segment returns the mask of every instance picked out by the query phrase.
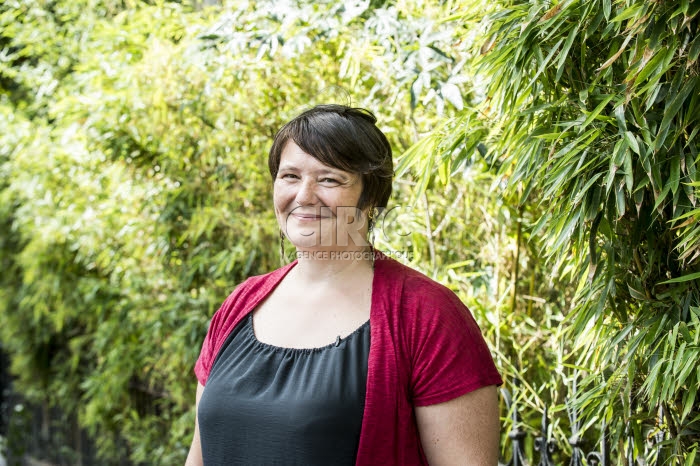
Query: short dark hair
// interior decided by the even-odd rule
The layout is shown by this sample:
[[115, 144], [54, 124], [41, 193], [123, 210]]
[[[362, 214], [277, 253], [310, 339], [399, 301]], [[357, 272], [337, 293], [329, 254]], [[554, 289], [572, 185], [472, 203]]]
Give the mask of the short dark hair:
[[361, 209], [368, 207], [386, 207], [392, 190], [393, 169], [392, 150], [386, 137], [376, 125], [377, 118], [368, 110], [333, 104], [317, 105], [305, 111], [287, 123], [277, 132], [269, 153], [268, 163], [273, 182], [276, 178], [279, 169], [281, 154], [287, 143], [291, 140], [307, 153], [326, 165], [349, 172], [362, 175], [363, 187], [357, 207]]

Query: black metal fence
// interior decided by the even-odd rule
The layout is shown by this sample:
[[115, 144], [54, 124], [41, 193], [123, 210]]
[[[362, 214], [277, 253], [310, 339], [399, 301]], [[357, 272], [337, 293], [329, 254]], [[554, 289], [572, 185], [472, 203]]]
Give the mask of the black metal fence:
[[[506, 388], [501, 388], [501, 394], [507, 407], [511, 428], [507, 436], [509, 444], [506, 448], [510, 457], [499, 462], [499, 466], [526, 466], [535, 464], [539, 466], [551, 466], [565, 464], [572, 466], [609, 466], [613, 464], [655, 466], [665, 464], [664, 446], [665, 434], [663, 430], [659, 430], [643, 442], [644, 447], [641, 452], [634, 447], [640, 443], [635, 442], [630, 419], [625, 424], [625, 431], [618, 446], [615, 461], [612, 461], [610, 443], [611, 436], [607, 425], [603, 420], [594, 433], [599, 439], [594, 443], [584, 441], [581, 425], [577, 412], [568, 405], [567, 410], [570, 434], [567, 439], [568, 445], [562, 445], [552, 438], [550, 429], [551, 421], [547, 408], [544, 409], [539, 429], [526, 429], [521, 419], [516, 393], [512, 393]], [[525, 454], [525, 446], [529, 439], [535, 454], [529, 455]], [[664, 421], [663, 411], [659, 410], [657, 425], [663, 425]], [[517, 380], [512, 383], [514, 390], [518, 390], [519, 384]], [[528, 438], [528, 431], [537, 433]], [[528, 460], [527, 456], [535, 456], [532, 460]]]

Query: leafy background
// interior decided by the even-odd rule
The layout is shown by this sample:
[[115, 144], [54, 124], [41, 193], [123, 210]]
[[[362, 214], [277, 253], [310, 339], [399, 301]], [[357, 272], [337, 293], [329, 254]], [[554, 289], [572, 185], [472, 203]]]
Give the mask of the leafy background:
[[[609, 425], [614, 462], [626, 464], [625, 452], [664, 458], [667, 464], [694, 464], [700, 440], [700, 344], [700, 216], [697, 136], [700, 116], [700, 0], [449, 1], [430, 3], [416, 0], [335, 2], [283, 1], [4, 0], [0, 9], [0, 343], [10, 359], [16, 387], [29, 401], [74, 415], [96, 442], [105, 465], [126, 457], [143, 464], [182, 464], [192, 435], [195, 380], [191, 371], [210, 317], [237, 282], [280, 266], [266, 155], [274, 131], [298, 112], [316, 103], [335, 102], [369, 108], [376, 114], [396, 153], [395, 208], [375, 242], [380, 249], [411, 253], [410, 264], [454, 289], [476, 315], [508, 385], [516, 377], [524, 428], [534, 432], [545, 409], [554, 414], [548, 435], [567, 453], [568, 405], [579, 410], [589, 447], [598, 442], [598, 424]], [[663, 439], [659, 449], [645, 448], [656, 433]], [[503, 406], [504, 438], [513, 425]]]

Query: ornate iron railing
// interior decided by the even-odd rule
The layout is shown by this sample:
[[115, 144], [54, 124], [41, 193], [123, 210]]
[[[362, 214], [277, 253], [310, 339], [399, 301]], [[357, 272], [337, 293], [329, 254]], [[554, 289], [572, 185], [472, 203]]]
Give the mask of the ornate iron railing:
[[[570, 435], [567, 439], [570, 456], [562, 460], [564, 447], [551, 437], [551, 422], [549, 410], [544, 407], [539, 433], [534, 438], [533, 444], [536, 458], [529, 462], [524, 446], [528, 434], [520, 415], [517, 399], [507, 388], [502, 388], [501, 393], [507, 409], [510, 422], [510, 430], [507, 435], [509, 445], [506, 445], [506, 450], [510, 456], [508, 460], [499, 461], [499, 466], [552, 466], [565, 463], [567, 459], [569, 466], [611, 466], [610, 432], [603, 419], [597, 430], [600, 439], [596, 448], [591, 451], [584, 451], [583, 433], [577, 411], [567, 402], [566, 407], [569, 423]], [[626, 420], [624, 433], [625, 443], [624, 450], [619, 452], [620, 456], [624, 455], [623, 465], [640, 465], [659, 466], [664, 464], [664, 452], [663, 448], [667, 433], [661, 428], [645, 442], [646, 450], [642, 452], [636, 452], [634, 447], [635, 443], [630, 420]], [[664, 426], [664, 412], [660, 407], [657, 422], [658, 426]], [[516, 391], [520, 385], [517, 380], [512, 385]], [[560, 452], [559, 460], [555, 462], [554, 454]], [[653, 457], [653, 462], [642, 459]]]

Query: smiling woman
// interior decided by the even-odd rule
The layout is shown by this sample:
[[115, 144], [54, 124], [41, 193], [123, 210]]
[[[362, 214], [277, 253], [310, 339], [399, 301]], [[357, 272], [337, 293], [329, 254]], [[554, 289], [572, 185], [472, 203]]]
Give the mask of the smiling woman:
[[[392, 188], [393, 168], [391, 148], [384, 134], [377, 129], [375, 116], [365, 110], [332, 105], [322, 105], [306, 111], [282, 127], [275, 138], [270, 153], [268, 164], [274, 183], [275, 212], [282, 231], [301, 252], [308, 248], [365, 250], [370, 246], [365, 238], [371, 223], [370, 215], [377, 208], [386, 207]], [[299, 223], [312, 218], [317, 215], [320, 220], [312, 225]], [[296, 223], [290, 225], [290, 219]]]
[[290, 140], [283, 148], [280, 159], [280, 166], [274, 184], [274, 204], [276, 217], [282, 231], [296, 247], [298, 251], [321, 248], [330, 250], [349, 247], [348, 235], [356, 248], [365, 248], [369, 245], [365, 238], [367, 232], [368, 222], [364, 221], [368, 208], [364, 210], [357, 208], [362, 191], [362, 178], [358, 175], [329, 167], [302, 150], [295, 142]]
[[213, 317], [195, 369], [199, 383], [197, 391], [197, 421], [187, 464], [288, 464], [311, 465], [394, 464], [406, 465], [435, 464], [497, 464], [499, 425], [496, 385], [502, 383], [479, 329], [468, 310], [449, 289], [374, 250], [366, 238], [375, 208], [386, 206], [390, 195], [393, 171], [390, 146], [370, 111], [326, 104], [304, 112], [278, 131], [270, 151], [269, 166], [273, 182], [273, 205], [280, 229], [301, 253], [296, 261], [267, 275], [252, 277], [235, 289]]

